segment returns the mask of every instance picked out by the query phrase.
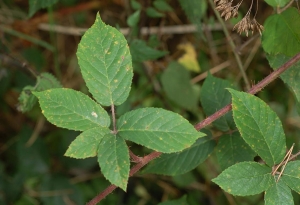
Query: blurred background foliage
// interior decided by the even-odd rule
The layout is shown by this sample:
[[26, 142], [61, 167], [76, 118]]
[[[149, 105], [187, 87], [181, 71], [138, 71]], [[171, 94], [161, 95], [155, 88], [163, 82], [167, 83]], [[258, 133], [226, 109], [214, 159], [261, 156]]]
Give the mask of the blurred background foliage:
[[[62, 205], [83, 204], [110, 185], [102, 176], [95, 158], [76, 160], [64, 156], [65, 150], [78, 133], [58, 128], [46, 121], [39, 107], [31, 97], [30, 91], [58, 86], [70, 88], [88, 93], [77, 64], [76, 49], [84, 30], [93, 24], [96, 13], [100, 10], [101, 18], [105, 23], [120, 29], [127, 37], [133, 59], [135, 75], [130, 96], [126, 102], [117, 108], [117, 116], [139, 107], [161, 107], [179, 113], [194, 124], [204, 119], [205, 102], [200, 101], [200, 93], [208, 71], [216, 77], [226, 79], [227, 86], [246, 90], [232, 51], [221, 25], [216, 18], [213, 10], [206, 1], [188, 0], [165, 1], [161, 0], [91, 0], [87, 1], [73, 0], [50, 1], [18, 0], [1, 0], [0, 5], [0, 164], [0, 204], [13, 204], [18, 205], [29, 204]], [[118, 190], [108, 196], [101, 204], [155, 205], [167, 200], [181, 200], [191, 205], [202, 204], [263, 204], [263, 195], [248, 197], [234, 197], [222, 191], [210, 181], [222, 171], [214, 151], [208, 159], [194, 170], [182, 175], [172, 177], [150, 174], [138, 174], [130, 178], [127, 193]], [[295, 142], [298, 151], [300, 120], [297, 114], [294, 96], [279, 78], [257, 95], [274, 109], [282, 121], [287, 137], [287, 146]], [[225, 23], [235, 44], [251, 84], [258, 82], [272, 71], [261, 48], [259, 35], [255, 34], [247, 38], [231, 31], [237, 20], [233, 19]], [[262, 24], [266, 18], [275, 11], [261, 0], [256, 20]], [[223, 132], [217, 125], [209, 125], [212, 136], [216, 141]], [[133, 152], [142, 156], [151, 151], [130, 143]], [[248, 11], [251, 1], [244, 1], [240, 10], [241, 16]], [[43, 75], [49, 75], [47, 83], [43, 82]], [[295, 203], [300, 202], [299, 195], [295, 195]], [[24, 103], [31, 106], [24, 109]], [[208, 92], [206, 96], [215, 95]], [[19, 97], [23, 90], [23, 98]], [[58, 80], [52, 79], [54, 75]]]

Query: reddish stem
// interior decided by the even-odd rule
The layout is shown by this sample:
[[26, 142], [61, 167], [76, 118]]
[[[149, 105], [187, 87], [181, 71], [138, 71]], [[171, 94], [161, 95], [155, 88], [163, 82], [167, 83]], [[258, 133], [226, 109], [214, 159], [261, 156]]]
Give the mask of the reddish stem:
[[[269, 75], [260, 82], [252, 87], [247, 93], [254, 94], [261, 90], [267, 85], [274, 80], [281, 74], [291, 66], [300, 60], [300, 53], [296, 55], [278, 69]], [[232, 108], [231, 104], [227, 105], [223, 108], [199, 123], [194, 126], [196, 130], [200, 131], [199, 130], [205, 127], [231, 110]], [[162, 154], [159, 152], [153, 152], [148, 155], [142, 158], [141, 158], [140, 162], [133, 167], [130, 171], [129, 176], [132, 176], [137, 172], [144, 166], [154, 159], [160, 156]], [[88, 201], [87, 205], [95, 205], [103, 199], [114, 190], [117, 188], [115, 185], [110, 185], [110, 186], [97, 196], [89, 202]]]

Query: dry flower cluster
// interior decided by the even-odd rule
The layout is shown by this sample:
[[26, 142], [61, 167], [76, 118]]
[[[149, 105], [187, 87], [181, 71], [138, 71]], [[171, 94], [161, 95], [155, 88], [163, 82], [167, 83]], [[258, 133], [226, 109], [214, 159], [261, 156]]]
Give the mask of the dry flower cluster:
[[[257, 22], [255, 18], [257, 12], [258, 6], [258, 0], [257, 1], [257, 5], [256, 12], [252, 20], [250, 17], [250, 13], [252, 8], [253, 2], [253, 0], [252, 1], [251, 5], [245, 16], [234, 26], [233, 30], [235, 30], [240, 34], [244, 32], [248, 38], [248, 34], [250, 30], [252, 33], [252, 35], [254, 31], [258, 31], [261, 34], [263, 30], [264, 29], [262, 25]], [[221, 17], [224, 17], [226, 21], [227, 20], [233, 17], [237, 17], [238, 15], [238, 10], [243, 1], [244, 0], [242, 0], [237, 4], [233, 6], [233, 0], [214, 0], [214, 2], [216, 6], [216, 10], [220, 12], [221, 13]]]

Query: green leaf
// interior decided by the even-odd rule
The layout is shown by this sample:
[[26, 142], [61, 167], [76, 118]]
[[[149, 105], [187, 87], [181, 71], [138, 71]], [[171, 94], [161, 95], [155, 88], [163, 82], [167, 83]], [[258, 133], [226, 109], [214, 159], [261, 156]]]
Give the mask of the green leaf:
[[164, 14], [158, 11], [154, 8], [152, 7], [148, 7], [146, 10], [147, 17], [148, 16], [154, 18], [159, 18], [164, 17]]
[[294, 205], [293, 197], [290, 188], [281, 180], [280, 180], [277, 182], [275, 182], [275, 179], [274, 179], [272, 184], [266, 192], [264, 197], [265, 205]]
[[266, 0], [264, 1], [270, 5], [270, 6], [277, 7], [281, 7], [285, 6], [289, 1], [290, 3], [290, 0]]
[[28, 111], [31, 110], [36, 103], [37, 102], [37, 98], [33, 95], [32, 96], [32, 91], [36, 90], [35, 89], [35, 87], [31, 86], [25, 86], [22, 90], [19, 97], [18, 96], [18, 101], [19, 103], [17, 109], [23, 113]]
[[140, 3], [135, 0], [130, 0], [131, 7], [135, 10], [140, 10], [142, 6], [141, 5]]
[[217, 184], [225, 191], [233, 195], [246, 196], [258, 194], [268, 189], [272, 183], [273, 177], [271, 174], [272, 170], [271, 168], [265, 165], [254, 162], [241, 162], [230, 167], [223, 171], [218, 177], [213, 179], [212, 181]]
[[41, 73], [37, 78], [36, 91], [43, 91], [48, 89], [57, 88], [62, 88], [62, 86], [58, 79], [51, 74], [49, 73]]
[[270, 54], [283, 54], [287, 56], [293, 56], [300, 52], [300, 15], [297, 9], [293, 7], [291, 7], [279, 14], [275, 14], [268, 17], [264, 25], [264, 31], [262, 35], [262, 45], [265, 51]]
[[239, 162], [250, 161], [252, 161], [256, 155], [246, 142], [241, 137], [239, 132], [235, 132], [231, 134], [225, 134], [221, 136], [217, 146], [216, 149], [216, 153], [220, 166], [223, 170]]
[[130, 15], [127, 19], [127, 23], [130, 27], [134, 27], [137, 26], [138, 23], [140, 19], [140, 10], [137, 10], [137, 11]]
[[86, 95], [80, 92], [71, 89], [61, 88], [52, 89], [41, 92], [34, 92], [33, 94], [38, 97], [41, 108], [43, 113], [48, 121], [59, 127], [75, 130], [84, 131], [98, 126], [107, 127], [110, 125], [110, 119], [106, 111], [98, 104]]
[[125, 142], [121, 137], [111, 134], [106, 134], [103, 138], [99, 146], [98, 151], [98, 161], [102, 172], [105, 177], [113, 184], [122, 188], [125, 192], [126, 190], [129, 175], [129, 171], [130, 165], [128, 148]]
[[117, 123], [118, 133], [125, 139], [136, 143], [157, 151], [167, 153], [177, 152], [190, 147], [199, 137], [203, 137], [205, 135], [203, 133], [199, 132], [185, 119], [179, 115], [175, 113], [165, 110], [158, 108], [141, 108], [127, 113], [120, 117]]
[[164, 0], [155, 0], [153, 3], [154, 7], [159, 10], [162, 11], [168, 12], [169, 11], [173, 11], [172, 7]]
[[77, 137], [70, 145], [68, 149], [65, 154], [65, 156], [68, 156], [73, 158], [82, 159], [96, 156], [97, 154], [98, 147], [102, 139], [105, 135], [110, 133], [109, 129], [105, 127], [96, 127], [85, 131], [78, 136]]
[[[300, 101], [300, 62], [298, 61], [297, 63], [293, 64], [290, 68], [280, 75], [280, 77], [290, 88], [294, 93], [299, 103]], [[279, 55], [267, 55], [267, 58], [271, 67], [275, 70], [276, 70], [290, 59], [291, 58], [281, 54], [277, 54]]]
[[187, 196], [185, 195], [183, 196], [179, 199], [175, 200], [170, 200], [159, 203], [158, 205], [189, 205], [187, 201]]
[[[209, 116], [211, 115], [231, 102], [231, 98], [230, 93], [224, 88], [233, 88], [233, 86], [229, 81], [213, 77], [210, 73], [205, 80], [200, 93], [200, 100], [203, 108], [206, 115]], [[235, 129], [235, 124], [232, 116], [232, 112], [228, 112], [228, 113], [220, 118], [213, 122], [213, 125], [220, 130], [225, 132], [231, 129]]]
[[163, 154], [158, 158], [149, 163], [149, 164], [143, 171], [143, 173], [152, 173], [172, 176], [179, 175], [183, 174], [194, 169], [200, 164], [205, 161], [212, 152], [215, 146], [215, 142], [211, 137], [211, 133], [209, 133], [208, 136], [199, 139], [190, 147], [180, 152], [168, 154]]
[[29, 0], [29, 17], [32, 17], [35, 13], [37, 11], [42, 8], [45, 8], [50, 6], [56, 3], [59, 0]]
[[300, 192], [300, 161], [298, 160], [296, 161], [288, 162], [284, 170], [284, 172], [281, 178], [288, 186], [299, 194]]
[[197, 92], [196, 94], [190, 81], [190, 73], [180, 64], [176, 62], [171, 62], [163, 73], [161, 78], [163, 89], [165, 90], [167, 97], [173, 101], [180, 106], [184, 108], [189, 110], [193, 110], [197, 109], [198, 99], [198, 94]]
[[169, 52], [164, 51], [160, 51], [155, 49], [148, 46], [147, 45], [145, 41], [136, 39], [132, 41], [130, 45], [130, 51], [132, 55], [132, 60], [135, 61], [141, 62], [149, 60], [155, 60], [166, 55]]
[[103, 23], [98, 13], [95, 22], [90, 29], [88, 29], [82, 38], [77, 51], [78, 62], [84, 79], [90, 92], [99, 103], [106, 106], [115, 105], [120, 105], [127, 99], [130, 89], [133, 74], [131, 57], [126, 40], [122, 34], [116, 29]]
[[229, 90], [232, 95], [232, 104], [233, 116], [237, 127], [243, 138], [248, 145], [271, 167], [276, 164], [281, 162], [285, 155], [286, 146], [285, 137], [281, 122], [275, 112], [264, 102], [258, 98], [250, 94], [244, 93], [229, 89]]

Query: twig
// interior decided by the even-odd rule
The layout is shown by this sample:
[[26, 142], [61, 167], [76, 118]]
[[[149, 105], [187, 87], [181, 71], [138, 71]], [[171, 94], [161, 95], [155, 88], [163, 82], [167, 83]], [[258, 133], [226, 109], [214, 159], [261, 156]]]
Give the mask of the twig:
[[288, 155], [286, 160], [279, 175], [277, 179], [277, 183], [278, 182], [281, 176], [284, 171], [286, 165], [289, 160], [294, 147], [294, 143], [288, 152]]
[[294, 2], [295, 1], [297, 2], [298, 5], [298, 3], [297, 0], [289, 0], [291, 1], [283, 8], [282, 9], [278, 8], [277, 11], [278, 14], [284, 11], [290, 7]]
[[[248, 92], [248, 93], [253, 94], [257, 93], [259, 91], [271, 82], [277, 78], [277, 77], [291, 66], [300, 60], [300, 53], [296, 55], [278, 69], [265, 78], [259, 83], [251, 88]], [[217, 119], [232, 109], [231, 104], [229, 104], [222, 109], [218, 111], [201, 122], [195, 125], [195, 129], [199, 131], [201, 129], [210, 124]], [[129, 176], [132, 176], [152, 160], [160, 156], [163, 153], [157, 152], [153, 152], [148, 155], [142, 158], [142, 160], [131, 169], [130, 172]], [[117, 188], [115, 185], [111, 185], [101, 193], [94, 198], [89, 202], [88, 201], [87, 205], [95, 205], [103, 199], [114, 190]], [[291, 160], [292, 156], [290, 159]]]
[[250, 89], [250, 85], [249, 81], [247, 77], [244, 69], [240, 58], [237, 52], [236, 53], [236, 48], [234, 43], [232, 39], [224, 22], [219, 13], [215, 8], [214, 10], [214, 2], [213, 4], [212, 0], [209, 0], [209, 2], [214, 11], [215, 14], [217, 18], [221, 24], [223, 28], [224, 34], [225, 32], [226, 37], [228, 40], [230, 46], [232, 50], [236, 60], [241, 73], [243, 77], [243, 79], [245, 83], [246, 89], [248, 90]]
[[[175, 26], [155, 27], [142, 27], [140, 31], [141, 35], [148, 35], [160, 33], [161, 34], [179, 34], [192, 33], [197, 32], [197, 27], [194, 25], [177, 25]], [[42, 23], [37, 27], [41, 30], [47, 31], [51, 30], [51, 31], [63, 34], [69, 35], [82, 36], [87, 29], [88, 28], [81, 28], [58, 25], [54, 25], [52, 26], [46, 23]], [[220, 24], [216, 24], [212, 26], [206, 25], [204, 29], [211, 30], [219, 30], [223, 28]], [[130, 28], [121, 28], [120, 31], [123, 35], [128, 35], [130, 32]], [[229, 26], [230, 29], [233, 26]]]

